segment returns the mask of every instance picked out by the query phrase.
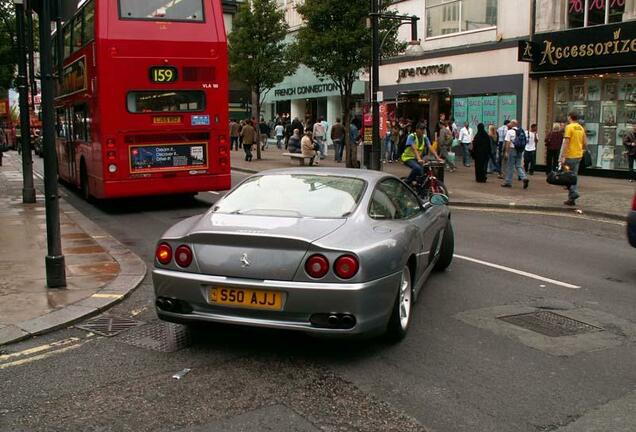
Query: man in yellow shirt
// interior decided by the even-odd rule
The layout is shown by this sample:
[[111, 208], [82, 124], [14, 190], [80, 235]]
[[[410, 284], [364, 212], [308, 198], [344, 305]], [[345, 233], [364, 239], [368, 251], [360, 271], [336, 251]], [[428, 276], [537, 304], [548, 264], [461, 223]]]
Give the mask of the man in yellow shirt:
[[[585, 129], [578, 122], [578, 115], [573, 112], [568, 115], [568, 124], [565, 129], [560, 158], [560, 162], [562, 166], [567, 166], [576, 176], [578, 172], [580, 163], [587, 145]], [[577, 178], [577, 184], [573, 185], [568, 188], [568, 199], [563, 203], [571, 207], [576, 205], [576, 200], [580, 197]]]

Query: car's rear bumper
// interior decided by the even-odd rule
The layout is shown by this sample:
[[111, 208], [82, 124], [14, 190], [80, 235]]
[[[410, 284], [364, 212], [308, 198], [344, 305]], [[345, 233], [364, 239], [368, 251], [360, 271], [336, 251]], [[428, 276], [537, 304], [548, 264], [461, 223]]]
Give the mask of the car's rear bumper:
[[627, 234], [629, 242], [632, 246], [636, 248], [636, 210], [632, 210], [629, 214], [627, 220]]
[[[399, 272], [370, 282], [351, 284], [343, 284], [242, 279], [213, 276], [158, 269], [154, 269], [152, 274], [155, 293], [156, 297], [174, 299], [186, 302], [192, 310], [187, 313], [171, 312], [157, 308], [158, 317], [167, 321], [182, 322], [214, 322], [302, 331], [311, 333], [352, 335], [373, 332], [386, 328], [395, 300], [401, 276]], [[282, 311], [268, 311], [213, 305], [208, 300], [210, 287], [245, 288], [283, 292], [285, 299]], [[350, 328], [330, 328], [311, 324], [310, 317], [314, 314], [352, 314], [355, 318], [355, 325]]]

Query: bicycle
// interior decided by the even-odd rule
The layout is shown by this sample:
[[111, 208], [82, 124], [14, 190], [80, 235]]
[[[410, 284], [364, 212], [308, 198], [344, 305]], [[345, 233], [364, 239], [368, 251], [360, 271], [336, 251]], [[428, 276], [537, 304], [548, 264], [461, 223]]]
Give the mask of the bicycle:
[[414, 184], [410, 185], [421, 198], [428, 201], [433, 194], [442, 194], [448, 197], [448, 190], [442, 181], [437, 178], [434, 168], [443, 168], [443, 163], [435, 162], [425, 162], [422, 166], [424, 171], [422, 175], [417, 177]]

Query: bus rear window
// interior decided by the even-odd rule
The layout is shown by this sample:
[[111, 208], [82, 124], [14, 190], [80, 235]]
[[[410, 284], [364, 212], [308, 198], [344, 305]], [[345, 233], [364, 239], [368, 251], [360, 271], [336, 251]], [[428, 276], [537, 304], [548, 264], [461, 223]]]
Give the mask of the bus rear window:
[[204, 22], [203, 5], [203, 0], [182, 0], [178, 1], [170, 0], [119, 0], [120, 17], [124, 19], [134, 19], [164, 21], [187, 21]]
[[134, 91], [127, 94], [127, 107], [129, 112], [134, 113], [180, 112], [192, 112], [203, 111], [205, 107], [205, 94], [201, 91]]

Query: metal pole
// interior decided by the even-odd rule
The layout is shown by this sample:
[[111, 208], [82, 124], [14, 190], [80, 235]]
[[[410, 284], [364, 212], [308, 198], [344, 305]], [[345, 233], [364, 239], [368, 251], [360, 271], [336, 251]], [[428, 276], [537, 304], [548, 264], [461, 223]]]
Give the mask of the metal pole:
[[62, 253], [59, 208], [59, 196], [57, 186], [57, 159], [55, 150], [54, 123], [54, 78], [52, 69], [51, 46], [51, 1], [42, 0], [41, 4], [40, 19], [39, 23], [42, 99], [42, 106], [43, 128], [42, 132], [44, 156], [44, 176], [47, 231], [47, 255], [45, 259], [47, 283], [48, 288], [66, 288], [65, 259]]
[[20, 116], [21, 143], [22, 155], [23, 187], [22, 191], [23, 203], [35, 203], [36, 199], [33, 179], [31, 145], [30, 121], [28, 95], [27, 60], [25, 46], [25, 10], [23, 0], [14, 0], [16, 16], [18, 55], [18, 81]]
[[378, 99], [379, 77], [380, 47], [379, 49], [379, 9], [378, 0], [371, 0], [372, 12], [371, 10], [372, 43], [372, 83], [371, 87], [372, 105], [372, 117], [373, 121], [372, 130], [372, 144], [370, 169], [381, 171], [381, 153], [380, 130], [380, 112]]

